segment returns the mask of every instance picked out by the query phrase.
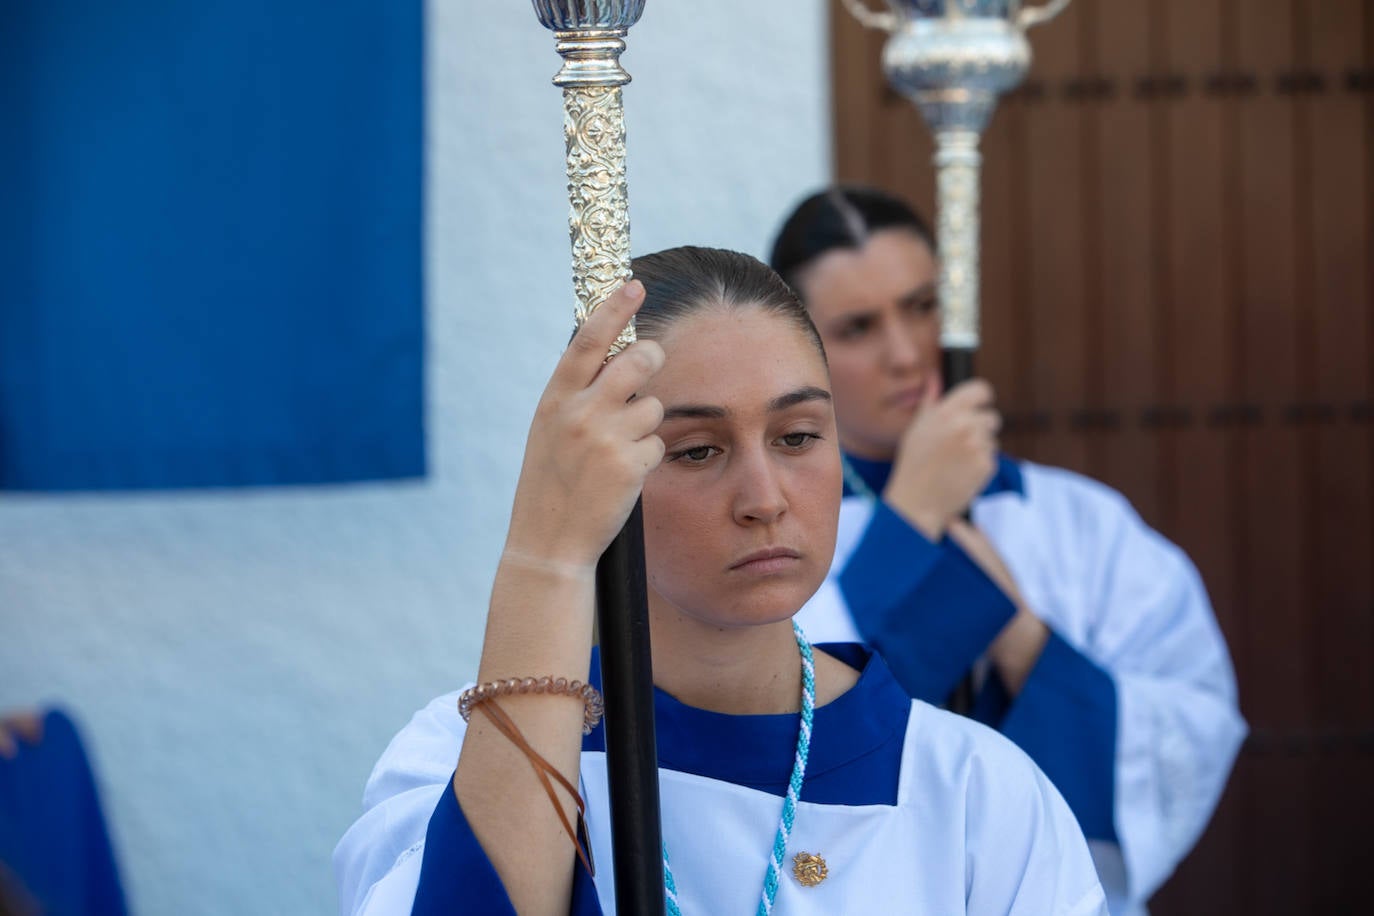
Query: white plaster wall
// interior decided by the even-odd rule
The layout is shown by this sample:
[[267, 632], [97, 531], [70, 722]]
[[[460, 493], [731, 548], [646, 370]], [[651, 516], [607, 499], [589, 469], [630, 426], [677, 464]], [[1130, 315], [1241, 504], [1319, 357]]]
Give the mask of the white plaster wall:
[[[140, 916], [333, 913], [337, 907], [328, 857], [357, 811], [363, 781], [387, 740], [425, 700], [468, 679], [475, 669], [488, 593], [531, 408], [571, 324], [559, 92], [549, 84], [559, 58], [524, 0], [429, 0], [427, 262], [429, 480], [402, 484], [154, 495], [44, 496], [0, 494], [0, 709], [57, 699], [78, 714], [96, 759], [132, 906]], [[801, 193], [830, 174], [824, 0], [651, 0], [623, 61], [636, 79], [626, 90], [635, 250], [689, 242], [735, 247], [760, 255], [780, 213]]]

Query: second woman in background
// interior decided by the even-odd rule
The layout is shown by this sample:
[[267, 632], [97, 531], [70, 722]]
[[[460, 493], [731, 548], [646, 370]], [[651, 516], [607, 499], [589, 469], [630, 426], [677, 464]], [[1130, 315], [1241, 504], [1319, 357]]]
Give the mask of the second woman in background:
[[[1238, 711], [1232, 667], [1200, 577], [1184, 552], [1145, 525], [1123, 496], [1105, 485], [1065, 470], [1012, 459], [998, 452], [994, 393], [986, 381], [973, 380], [946, 391], [940, 374], [936, 244], [925, 222], [904, 203], [880, 191], [840, 187], [809, 195], [787, 218], [772, 248], [772, 264], [802, 298], [822, 336], [829, 360], [847, 491], [832, 575], [798, 618], [819, 639], [860, 639], [878, 648], [903, 686], [915, 697], [940, 703], [971, 669], [979, 687], [972, 714], [1021, 745], [1063, 792], [1088, 838], [1114, 916], [1135, 915], [1197, 840], [1217, 803], [1246, 729]], [[972, 505], [972, 525], [961, 516]]]

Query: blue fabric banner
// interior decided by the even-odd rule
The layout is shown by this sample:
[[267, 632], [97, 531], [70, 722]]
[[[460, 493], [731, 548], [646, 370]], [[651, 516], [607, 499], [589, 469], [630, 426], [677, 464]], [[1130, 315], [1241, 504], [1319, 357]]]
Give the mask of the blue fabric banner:
[[48, 490], [158, 488], [309, 483], [417, 476], [424, 474], [422, 272], [422, 0], [23, 0], [0, 5], [0, 488]]

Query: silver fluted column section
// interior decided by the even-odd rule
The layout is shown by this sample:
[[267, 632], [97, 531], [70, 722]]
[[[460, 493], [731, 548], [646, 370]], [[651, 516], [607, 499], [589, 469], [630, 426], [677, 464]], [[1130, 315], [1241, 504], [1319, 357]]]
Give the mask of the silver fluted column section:
[[[645, 0], [532, 0], [542, 25], [554, 31], [557, 49], [564, 62], [553, 82], [563, 89], [575, 313], [579, 326], [631, 272], [625, 134], [621, 87], [631, 80], [619, 62], [628, 29], [639, 20]], [[598, 562], [596, 581], [607, 768], [617, 912], [661, 916], [665, 910], [655, 724], [644, 549], [642, 505], [638, 500], [625, 525]], [[610, 355], [635, 341], [633, 323], [620, 334]]]

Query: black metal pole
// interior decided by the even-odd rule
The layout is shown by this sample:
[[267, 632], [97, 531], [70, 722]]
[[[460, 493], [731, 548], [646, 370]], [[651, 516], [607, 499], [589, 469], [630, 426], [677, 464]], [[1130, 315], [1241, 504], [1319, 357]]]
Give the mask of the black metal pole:
[[[942, 351], [942, 371], [944, 387], [946, 391], [974, 376], [974, 360], [976, 351], [968, 348], [947, 348]], [[948, 698], [946, 704], [948, 709], [961, 715], [969, 715], [972, 710], [975, 692], [972, 672], [968, 671], [962, 676]], [[964, 512], [965, 519], [969, 518], [969, 509]]]
[[942, 352], [942, 376], [944, 388], [946, 392], [957, 385], [974, 377], [974, 367], [976, 351], [968, 348], [944, 348]]
[[617, 912], [634, 916], [663, 916], [665, 909], [653, 689], [644, 552], [642, 501], [637, 501], [624, 527], [601, 557], [597, 569], [597, 614], [605, 711], [604, 720]]

